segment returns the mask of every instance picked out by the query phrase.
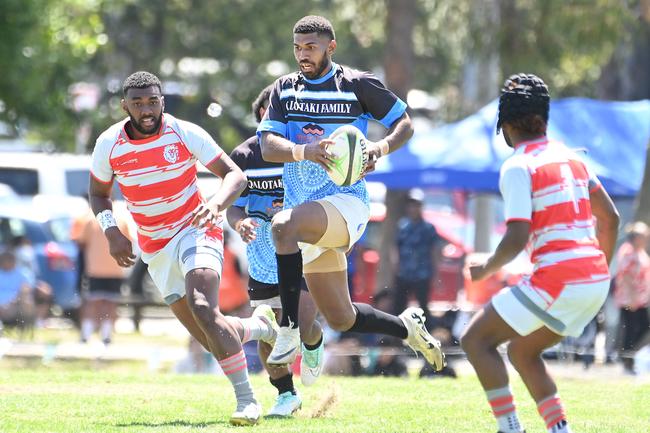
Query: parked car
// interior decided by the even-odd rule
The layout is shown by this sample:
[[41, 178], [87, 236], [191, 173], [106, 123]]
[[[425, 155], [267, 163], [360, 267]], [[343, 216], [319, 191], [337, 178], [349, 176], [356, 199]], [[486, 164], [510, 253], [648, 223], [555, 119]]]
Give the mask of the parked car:
[[83, 197], [87, 195], [91, 162], [91, 156], [83, 155], [30, 152], [3, 152], [0, 159], [0, 182], [8, 185], [19, 195], [34, 196], [40, 194], [60, 196], [78, 196]]
[[25, 236], [33, 246], [36, 258], [38, 273], [37, 277], [50, 285], [53, 290], [53, 302], [65, 311], [75, 310], [80, 304], [80, 300], [77, 288], [77, 274], [76, 265], [78, 257], [78, 249], [75, 243], [70, 240], [70, 230], [72, 219], [64, 209], [74, 205], [61, 198], [57, 202], [59, 206], [44, 206], [35, 204], [33, 200], [25, 198], [0, 200], [0, 246], [6, 247], [10, 245], [15, 237]]

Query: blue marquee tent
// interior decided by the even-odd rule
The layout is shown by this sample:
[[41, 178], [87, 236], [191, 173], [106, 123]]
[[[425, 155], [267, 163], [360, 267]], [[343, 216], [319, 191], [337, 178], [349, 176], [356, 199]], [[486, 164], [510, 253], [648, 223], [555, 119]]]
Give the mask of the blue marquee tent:
[[[499, 169], [502, 163], [513, 151], [506, 145], [502, 135], [495, 135], [495, 129], [498, 104], [496, 100], [474, 114], [458, 122], [434, 128], [416, 125], [415, 135], [404, 148], [379, 161], [375, 172], [368, 175], [368, 180], [384, 182], [389, 188], [404, 189], [414, 187], [434, 187], [498, 192]], [[650, 140], [650, 100], [627, 102], [600, 101], [581, 98], [569, 98], [551, 102], [550, 117], [548, 134], [550, 138], [562, 141], [570, 147], [584, 149], [586, 161], [603, 182], [609, 193], [616, 196], [635, 196], [642, 182], [647, 147]]]

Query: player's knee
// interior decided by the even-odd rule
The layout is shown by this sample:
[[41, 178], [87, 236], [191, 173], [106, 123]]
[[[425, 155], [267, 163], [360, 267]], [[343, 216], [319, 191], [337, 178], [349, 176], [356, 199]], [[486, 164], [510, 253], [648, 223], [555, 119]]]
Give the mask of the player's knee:
[[464, 332], [460, 339], [460, 343], [461, 347], [466, 354], [474, 353], [480, 345], [480, 339], [476, 332], [475, 333], [471, 327]]
[[281, 211], [274, 216], [272, 220], [272, 233], [274, 240], [278, 241], [282, 241], [294, 237], [295, 233], [294, 225], [291, 222], [291, 211]]

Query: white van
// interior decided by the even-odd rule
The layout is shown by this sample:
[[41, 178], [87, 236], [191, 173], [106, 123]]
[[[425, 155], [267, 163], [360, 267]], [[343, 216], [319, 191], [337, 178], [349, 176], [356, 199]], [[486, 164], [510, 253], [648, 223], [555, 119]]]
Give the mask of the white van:
[[29, 196], [44, 195], [86, 197], [88, 189], [91, 163], [91, 155], [64, 154], [31, 152], [0, 152], [0, 182], [8, 185], [19, 195]]

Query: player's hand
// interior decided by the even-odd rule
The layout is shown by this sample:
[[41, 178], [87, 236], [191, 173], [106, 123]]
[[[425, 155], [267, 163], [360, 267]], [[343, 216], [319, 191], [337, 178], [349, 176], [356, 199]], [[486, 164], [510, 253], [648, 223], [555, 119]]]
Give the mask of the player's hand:
[[113, 226], [108, 228], [105, 233], [109, 243], [109, 250], [111, 255], [120, 267], [129, 267], [134, 265], [136, 256], [133, 253], [132, 244], [130, 240], [120, 231], [118, 227]]
[[491, 273], [486, 268], [484, 263], [480, 265], [470, 265], [469, 270], [471, 281], [475, 282], [483, 280], [488, 277]]
[[304, 155], [305, 159], [314, 162], [318, 164], [326, 170], [328, 170], [331, 165], [333, 156], [330, 152], [326, 151], [328, 146], [334, 144], [334, 141], [328, 138], [325, 138], [316, 143], [310, 143], [305, 146], [305, 151]]
[[362, 176], [363, 178], [369, 173], [375, 170], [375, 166], [378, 159], [382, 156], [381, 148], [376, 142], [366, 141], [366, 151], [368, 159], [363, 171]]
[[259, 223], [251, 218], [246, 218], [239, 221], [236, 225], [236, 230], [239, 234], [243, 241], [248, 244], [256, 239], [256, 228], [259, 227]]
[[219, 209], [209, 205], [206, 203], [200, 203], [197, 207], [192, 214], [191, 224], [193, 227], [200, 228], [200, 227], [207, 228], [217, 227], [219, 224], [222, 218], [219, 212]]

